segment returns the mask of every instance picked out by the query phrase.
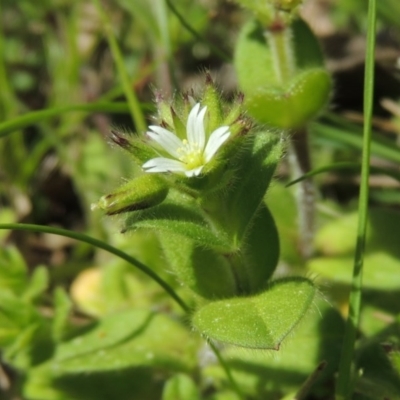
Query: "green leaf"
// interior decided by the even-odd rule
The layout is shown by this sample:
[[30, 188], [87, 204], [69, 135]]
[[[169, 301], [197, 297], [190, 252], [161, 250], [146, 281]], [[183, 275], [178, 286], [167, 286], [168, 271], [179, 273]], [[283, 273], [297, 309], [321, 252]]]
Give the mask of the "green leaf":
[[54, 315], [52, 323], [52, 335], [55, 342], [61, 342], [64, 338], [67, 332], [69, 319], [70, 314], [72, 310], [72, 302], [63, 288], [60, 287], [55, 289], [54, 296]]
[[107, 371], [102, 373], [76, 374], [61, 375], [53, 367], [51, 361], [29, 370], [24, 377], [23, 383], [21, 388], [22, 398], [32, 400], [108, 400], [112, 399], [125, 400], [153, 400], [160, 399], [161, 393], [159, 374], [156, 379], [150, 369], [134, 368], [115, 371]]
[[[395, 399], [400, 399], [400, 375], [393, 366], [382, 345], [385, 335], [382, 334], [374, 338], [367, 344], [359, 349], [356, 365], [357, 370], [362, 370], [363, 374], [357, 379], [355, 391], [365, 395], [372, 399], [384, 398]], [[392, 326], [386, 331], [398, 336], [398, 326]]]
[[136, 366], [153, 366], [162, 367], [173, 370], [187, 370], [193, 367], [196, 361], [195, 356], [194, 339], [182, 325], [163, 315], [143, 310], [130, 310], [110, 315], [104, 318], [95, 326], [70, 341], [62, 343], [57, 347], [52, 367], [61, 373], [78, 373], [92, 371], [111, 371]]
[[[248, 397], [254, 399], [269, 399], [276, 398], [276, 394], [280, 393], [279, 399], [285, 393], [297, 391], [304, 382], [322, 360], [327, 361], [327, 366], [314, 386], [327, 387], [328, 393], [331, 388], [330, 382], [337, 369], [340, 353], [344, 324], [340, 314], [321, 298], [317, 299], [313, 305], [317, 311], [308, 313], [299, 325], [295, 332], [287, 338], [278, 352], [271, 353], [271, 351], [242, 349], [237, 347], [227, 346], [224, 351], [223, 356], [237, 383]], [[212, 365], [207, 367], [204, 373], [206, 377], [213, 380], [217, 388], [226, 386], [227, 382], [226, 376], [220, 365]], [[315, 395], [315, 398], [325, 398], [319, 391], [319, 396]], [[314, 398], [311, 394], [310, 398]]]
[[28, 282], [27, 275], [27, 270], [25, 262], [21, 255], [16, 248], [10, 247], [4, 247], [0, 249], [0, 290], [8, 290], [18, 295], [22, 293], [25, 289]]
[[293, 77], [282, 83], [277, 77], [275, 69], [276, 63], [274, 51], [266, 39], [264, 29], [254, 21], [244, 26], [236, 47], [235, 60], [235, 65], [241, 90], [244, 92], [246, 104], [251, 115], [259, 121], [268, 125], [285, 129], [301, 127], [318, 114], [328, 101], [331, 88], [331, 80], [329, 75], [323, 67], [322, 57], [319, 45], [315, 37], [303, 21], [297, 20], [292, 27], [293, 31], [292, 35], [294, 39], [288, 46], [294, 54], [295, 62]]
[[199, 400], [200, 396], [199, 392], [195, 384], [192, 379], [188, 376], [183, 374], [177, 374], [167, 381], [164, 387], [163, 393], [162, 400]]
[[287, 278], [274, 281], [267, 290], [254, 296], [242, 297], [212, 302], [199, 309], [194, 315], [192, 322], [194, 326], [198, 331], [209, 339], [244, 347], [259, 349], [279, 349], [281, 343], [303, 317], [309, 309], [317, 292], [313, 283], [305, 278]]
[[272, 87], [259, 87], [246, 97], [246, 105], [251, 115], [260, 122], [265, 123], [271, 126], [286, 129], [293, 129], [301, 127], [318, 114], [327, 103], [331, 87], [331, 79], [328, 73], [322, 68], [315, 68], [300, 73], [290, 81], [289, 85], [283, 90]]
[[230, 265], [225, 257], [212, 249], [197, 245], [194, 241], [178, 235], [167, 232], [159, 234], [160, 241], [169, 264], [176, 276], [177, 280], [204, 298], [213, 299], [231, 297], [237, 293], [236, 283]]
[[[369, 213], [366, 241], [366, 251], [364, 259], [363, 285], [371, 289], [388, 290], [398, 289], [400, 282], [399, 274], [400, 268], [400, 249], [398, 245], [398, 238], [400, 234], [400, 213], [390, 209], [372, 208]], [[352, 212], [334, 220], [328, 223], [320, 229], [315, 238], [316, 248], [322, 256], [309, 261], [308, 266], [311, 270], [326, 278], [342, 283], [351, 284], [352, 267], [354, 263], [353, 253], [355, 249], [357, 222], [358, 218], [356, 212]]]
[[139, 213], [132, 213], [125, 222], [124, 231], [142, 228], [154, 230], [156, 232], [165, 232], [169, 234], [178, 234], [190, 239], [196, 243], [206, 247], [220, 249], [224, 251], [229, 249], [229, 243], [222, 232], [217, 233], [211, 229], [205, 220], [202, 212], [194, 199], [179, 192], [172, 191], [163, 203], [147, 211], [145, 210]]
[[225, 213], [225, 222], [228, 226], [228, 231], [234, 233], [236, 245], [240, 243], [244, 236], [249, 224], [257, 212], [266, 192], [276, 167], [282, 156], [283, 146], [279, 140], [278, 136], [270, 132], [258, 132], [255, 137], [252, 148], [241, 155], [236, 175], [241, 178], [236, 182], [234, 182], [233, 189], [227, 193], [222, 202]]
[[248, 276], [249, 281], [249, 285], [253, 293], [258, 291], [267, 287], [268, 281], [275, 269], [277, 265], [279, 257], [279, 239], [277, 229], [271, 214], [265, 206], [262, 206], [254, 218], [254, 222], [249, 227], [248, 232], [246, 232], [243, 246], [241, 246], [241, 252]]
[[127, 311], [113, 314], [101, 320], [88, 329], [86, 333], [82, 334], [67, 342], [58, 346], [56, 354], [56, 362], [62, 362], [69, 359], [73, 359], [89, 353], [94, 353], [119, 343], [136, 333], [143, 327], [151, 316], [148, 311]]
[[44, 291], [48, 288], [49, 282], [49, 274], [47, 268], [43, 266], [37, 266], [34, 270], [29, 282], [29, 283], [22, 296], [23, 300], [30, 302], [42, 295]]
[[5, 345], [11, 343], [23, 330], [32, 325], [36, 325], [41, 319], [40, 315], [33, 306], [17, 297], [9, 291], [2, 290], [0, 293], [0, 345]]
[[268, 191], [266, 198], [266, 204], [274, 217], [277, 228], [280, 241], [280, 259], [285, 261], [292, 265], [301, 265], [305, 262], [299, 251], [299, 231], [297, 225], [298, 212], [295, 198], [291, 190], [284, 187], [280, 182], [274, 182]]

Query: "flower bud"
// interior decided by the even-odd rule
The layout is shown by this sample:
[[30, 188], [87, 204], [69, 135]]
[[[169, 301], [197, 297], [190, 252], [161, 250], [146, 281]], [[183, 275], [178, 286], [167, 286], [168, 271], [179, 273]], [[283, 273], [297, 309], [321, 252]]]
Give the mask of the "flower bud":
[[279, 10], [288, 11], [288, 12], [294, 10], [297, 6], [301, 4], [303, 0], [274, 0], [273, 3], [274, 7]]
[[149, 174], [144, 174], [128, 182], [120, 187], [112, 193], [101, 197], [98, 203], [92, 204], [91, 209], [101, 209], [108, 215], [112, 215], [130, 211], [141, 210], [155, 206], [162, 202], [166, 197], [168, 193], [168, 187], [164, 180], [157, 175]]

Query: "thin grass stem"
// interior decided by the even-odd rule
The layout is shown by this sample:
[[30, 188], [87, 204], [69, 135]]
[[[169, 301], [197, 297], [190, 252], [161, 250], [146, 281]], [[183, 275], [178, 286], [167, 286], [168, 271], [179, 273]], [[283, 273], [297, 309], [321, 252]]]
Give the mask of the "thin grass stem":
[[30, 231], [37, 232], [48, 233], [71, 238], [79, 241], [84, 242], [104, 250], [121, 258], [137, 268], [159, 284], [181, 307], [187, 314], [190, 310], [186, 304], [178, 295], [172, 287], [147, 266], [135, 258], [103, 241], [84, 234], [64, 229], [45, 226], [32, 224], [19, 224], [11, 223], [9, 224], [0, 224], [0, 229]]
[[123, 56], [114, 34], [109, 20], [104, 12], [99, 0], [93, 0], [104, 24], [104, 28], [107, 40], [116, 65], [117, 71], [120, 78], [124, 93], [127, 100], [132, 119], [137, 131], [143, 134], [146, 130], [147, 126], [144, 115], [141, 110], [140, 103], [132, 87], [130, 78], [124, 63]]
[[359, 200], [358, 226], [355, 252], [352, 284], [349, 301], [349, 313], [346, 325], [339, 368], [339, 372], [336, 390], [336, 400], [346, 400], [351, 398], [352, 394], [352, 369], [358, 325], [359, 325], [362, 294], [362, 280], [368, 212], [369, 182], [372, 129], [373, 103], [374, 75], [374, 63], [376, 20], [376, 0], [369, 0], [367, 32], [367, 42], [365, 72], [364, 89], [364, 129], [362, 163], [361, 182]]
[[207, 44], [210, 48], [212, 52], [223, 60], [227, 62], [232, 62], [231, 57], [208, 41], [201, 35], [188, 23], [187, 23], [185, 19], [176, 8], [171, 0], [166, 0], [168, 7], [171, 11], [177, 18], [185, 29], [192, 34], [193, 37]]

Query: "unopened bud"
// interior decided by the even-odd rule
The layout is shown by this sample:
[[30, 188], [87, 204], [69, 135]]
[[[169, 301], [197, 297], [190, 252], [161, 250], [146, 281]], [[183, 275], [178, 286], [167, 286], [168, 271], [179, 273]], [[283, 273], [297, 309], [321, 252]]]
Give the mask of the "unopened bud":
[[273, 3], [276, 9], [286, 11], [291, 11], [301, 4], [303, 0], [274, 0]]
[[113, 215], [125, 212], [141, 210], [155, 206], [162, 202], [166, 197], [168, 193], [168, 187], [164, 180], [157, 175], [149, 174], [144, 174], [128, 182], [120, 187], [112, 193], [101, 197], [98, 203], [92, 204], [91, 209], [101, 209], [108, 215]]

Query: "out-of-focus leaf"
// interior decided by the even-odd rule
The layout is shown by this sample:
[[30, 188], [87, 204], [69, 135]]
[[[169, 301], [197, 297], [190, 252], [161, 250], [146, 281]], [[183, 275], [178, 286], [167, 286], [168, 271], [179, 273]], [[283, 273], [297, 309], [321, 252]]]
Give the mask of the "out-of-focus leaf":
[[163, 393], [162, 400], [199, 400], [200, 396], [199, 392], [195, 384], [192, 379], [188, 376], [183, 374], [177, 374], [167, 381], [164, 387]]
[[266, 203], [274, 218], [278, 231], [280, 243], [280, 258], [294, 265], [303, 263], [301, 255], [299, 251], [299, 231], [297, 225], [297, 208], [295, 199], [290, 189], [286, 188], [281, 184], [275, 182], [269, 189], [266, 196]]
[[139, 368], [114, 371], [107, 371], [103, 373], [77, 374], [61, 375], [55, 369], [50, 361], [28, 371], [22, 386], [23, 399], [38, 400], [108, 400], [112, 399], [125, 400], [159, 400], [161, 395], [161, 386], [163, 381], [158, 378], [154, 378], [150, 369]]
[[52, 323], [52, 335], [55, 342], [59, 342], [62, 341], [67, 333], [69, 316], [72, 310], [72, 302], [63, 288], [60, 287], [55, 289], [54, 296], [54, 315]]
[[26, 301], [30, 302], [34, 300], [38, 297], [43, 294], [43, 293], [47, 288], [49, 284], [49, 274], [47, 268], [43, 266], [38, 266], [40, 267], [36, 267], [23, 294], [22, 298]]
[[103, 318], [97, 325], [71, 340], [60, 344], [57, 348], [53, 362], [53, 367], [62, 373], [75, 373], [99, 371], [109, 371], [136, 366], [152, 366], [163, 367], [173, 370], [187, 370], [193, 367], [195, 362], [195, 340], [187, 329], [180, 324], [163, 315], [141, 310], [131, 310], [113, 314]]
[[0, 293], [0, 344], [3, 345], [10, 344], [13, 340], [17, 338], [20, 333], [32, 325], [38, 324], [41, 319], [40, 315], [33, 306], [19, 298], [10, 292], [3, 289]]
[[[399, 244], [400, 230], [400, 214], [392, 209], [370, 209], [366, 241], [366, 251], [364, 259], [363, 285], [368, 288], [384, 290], [400, 289], [400, 260], [400, 248]], [[309, 269], [324, 277], [343, 283], [350, 284], [356, 240], [357, 220], [357, 214], [353, 212], [330, 222], [323, 226], [317, 234], [315, 239], [316, 249], [325, 257], [317, 257], [308, 262]]]
[[[250, 114], [259, 121], [275, 127], [286, 129], [297, 128], [304, 125], [319, 112], [327, 103], [331, 88], [331, 80], [329, 74], [323, 67], [323, 61], [319, 44], [315, 37], [304, 21], [298, 19], [291, 26], [293, 32], [290, 38], [284, 37], [280, 40], [291, 40], [290, 46], [295, 52], [292, 68], [289, 78], [282, 78], [283, 73], [277, 73], [275, 48], [268, 36], [269, 32], [260, 24], [253, 21], [244, 26], [236, 47], [235, 58], [235, 65], [240, 86], [245, 95], [246, 104]], [[258, 62], [248, 62], [255, 58]]]
[[[374, 253], [367, 253], [364, 258], [363, 286], [366, 288], [384, 290], [400, 290], [400, 260], [384, 252], [376, 252]], [[352, 280], [352, 268], [354, 261], [354, 257], [350, 257], [318, 258], [313, 259], [308, 262], [308, 268], [319, 275], [340, 283], [344, 283], [350, 285]]]
[[356, 380], [356, 392], [360, 393], [371, 399], [386, 398], [397, 400], [400, 399], [400, 375], [393, 365], [385, 350], [385, 342], [390, 341], [393, 334], [397, 339], [397, 343], [400, 336], [400, 331], [397, 324], [391, 324], [387, 329], [371, 339], [360, 348], [357, 355], [356, 364], [356, 368], [363, 371], [362, 375]]
[[10, 247], [4, 247], [0, 249], [0, 290], [7, 290], [19, 295], [24, 291], [28, 283], [27, 270], [25, 262], [21, 255], [16, 248]]

